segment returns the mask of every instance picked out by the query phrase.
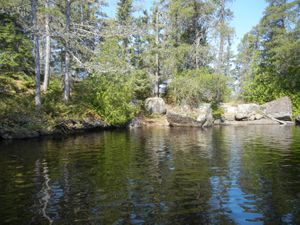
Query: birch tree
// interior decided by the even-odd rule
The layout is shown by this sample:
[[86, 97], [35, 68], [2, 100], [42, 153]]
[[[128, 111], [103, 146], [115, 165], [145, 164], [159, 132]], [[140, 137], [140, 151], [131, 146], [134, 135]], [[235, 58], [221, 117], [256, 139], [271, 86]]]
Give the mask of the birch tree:
[[41, 105], [41, 97], [40, 78], [40, 42], [38, 30], [37, 21], [37, 0], [31, 0], [31, 15], [32, 19], [33, 35], [34, 46], [35, 66], [35, 81], [36, 85], [35, 92], [35, 103], [37, 107], [40, 107]]

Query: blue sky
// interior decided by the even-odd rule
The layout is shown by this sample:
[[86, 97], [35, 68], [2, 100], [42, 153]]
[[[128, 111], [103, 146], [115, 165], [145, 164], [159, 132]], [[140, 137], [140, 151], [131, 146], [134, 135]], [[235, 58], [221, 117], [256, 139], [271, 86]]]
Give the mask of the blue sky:
[[[267, 5], [264, 0], [233, 0], [232, 3], [227, 4], [234, 13], [234, 17], [231, 23], [235, 30], [235, 36], [233, 44], [233, 50], [236, 51], [238, 45], [244, 34], [251, 30], [253, 26], [257, 25], [263, 14], [263, 12]], [[116, 7], [117, 0], [108, 0], [109, 6], [110, 7], [105, 10], [109, 16], [114, 16]], [[150, 8], [153, 0], [135, 0], [136, 4], [138, 8]]]
[[233, 47], [235, 51], [237, 47], [244, 34], [251, 30], [251, 28], [259, 23], [259, 21], [262, 17], [265, 7], [266, 9], [267, 3], [263, 0], [233, 0], [233, 2], [232, 3], [228, 5], [234, 13], [234, 17], [231, 23], [235, 30], [235, 37]]

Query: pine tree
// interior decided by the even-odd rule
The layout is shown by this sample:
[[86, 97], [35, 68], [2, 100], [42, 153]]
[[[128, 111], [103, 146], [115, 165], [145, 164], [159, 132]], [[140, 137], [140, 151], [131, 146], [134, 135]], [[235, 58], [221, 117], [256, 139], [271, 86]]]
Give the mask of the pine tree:
[[129, 23], [131, 19], [132, 9], [133, 6], [131, 5], [133, 4], [132, 0], [119, 0], [119, 2], [117, 4], [117, 20], [121, 25], [125, 25]]

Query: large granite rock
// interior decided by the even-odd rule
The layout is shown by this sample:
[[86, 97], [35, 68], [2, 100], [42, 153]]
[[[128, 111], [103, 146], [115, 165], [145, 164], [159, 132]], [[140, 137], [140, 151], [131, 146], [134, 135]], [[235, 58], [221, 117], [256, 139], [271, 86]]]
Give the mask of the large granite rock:
[[167, 119], [169, 123], [170, 126], [174, 126], [195, 127], [207, 127], [212, 125], [213, 124], [212, 111], [210, 105], [211, 104], [204, 104], [197, 108], [191, 108], [187, 106], [179, 107], [175, 107], [167, 111]]
[[261, 108], [259, 105], [251, 103], [252, 104], [241, 104], [237, 106], [237, 110], [236, 112], [235, 119], [238, 121], [248, 121], [259, 120], [263, 118], [263, 114], [261, 112]]
[[147, 98], [145, 102], [145, 109], [147, 113], [154, 114], [165, 114], [166, 112], [166, 105], [163, 99], [158, 97], [154, 97], [152, 98]]
[[261, 106], [264, 112], [264, 113], [277, 119], [285, 121], [291, 121], [292, 119], [292, 103], [289, 97], [284, 97], [267, 103]]
[[174, 107], [168, 110], [167, 115], [167, 119], [169, 123], [170, 126], [176, 126], [195, 127], [202, 127], [203, 123], [202, 121], [197, 121], [197, 116], [198, 118], [199, 112], [195, 109], [193, 109], [188, 106], [183, 106], [181, 107]]

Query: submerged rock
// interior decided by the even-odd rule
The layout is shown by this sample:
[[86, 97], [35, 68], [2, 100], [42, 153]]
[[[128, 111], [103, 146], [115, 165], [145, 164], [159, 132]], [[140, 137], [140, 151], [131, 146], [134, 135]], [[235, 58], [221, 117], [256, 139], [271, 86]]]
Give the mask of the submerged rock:
[[264, 113], [275, 118], [279, 120], [287, 121], [291, 121], [292, 119], [292, 103], [289, 97], [284, 97], [267, 103], [261, 106], [264, 112]]
[[152, 98], [147, 98], [145, 101], [145, 109], [147, 113], [152, 114], [165, 114], [166, 112], [166, 105], [163, 99], [158, 97], [154, 97]]

